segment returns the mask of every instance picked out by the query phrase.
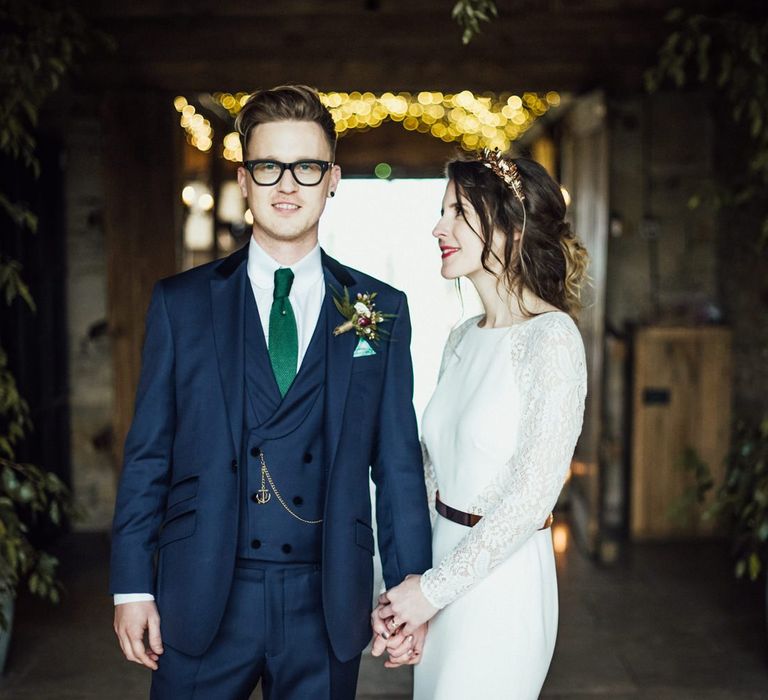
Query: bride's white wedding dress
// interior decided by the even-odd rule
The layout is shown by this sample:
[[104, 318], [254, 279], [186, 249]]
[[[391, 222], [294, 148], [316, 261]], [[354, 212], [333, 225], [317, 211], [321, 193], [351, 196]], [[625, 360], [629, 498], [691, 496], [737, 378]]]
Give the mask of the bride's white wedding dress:
[[[479, 328], [475, 317], [453, 331], [446, 344], [438, 384], [423, 417], [423, 443], [430, 509], [433, 519], [433, 566], [420, 581], [425, 596], [441, 611], [431, 620], [421, 663], [415, 667], [414, 700], [536, 700], [551, 662], [556, 637], [558, 612], [557, 587], [551, 529], [539, 530], [554, 506], [565, 479], [582, 424], [586, 384], [586, 369], [582, 339], [569, 315], [553, 311], [507, 328]], [[439, 489], [441, 501], [454, 508], [484, 516], [472, 529], [434, 513], [435, 490]]]

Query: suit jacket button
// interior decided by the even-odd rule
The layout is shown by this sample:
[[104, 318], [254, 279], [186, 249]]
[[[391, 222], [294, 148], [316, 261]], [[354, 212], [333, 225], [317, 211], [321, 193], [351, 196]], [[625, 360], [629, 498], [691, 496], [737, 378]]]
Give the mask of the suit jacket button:
[[312, 453], [306, 452], [303, 457], [303, 461], [306, 463], [311, 463], [313, 459]]
[[252, 447], [250, 451], [251, 456], [256, 457], [260, 456], [260, 448], [258, 447]]
[[294, 505], [299, 506], [303, 505], [303, 498], [300, 496], [294, 496], [292, 500]]
[[238, 463], [236, 459], [233, 459], [231, 462], [231, 468], [233, 472], [236, 472], [238, 467]]
[[290, 554], [292, 550], [292, 546], [289, 544], [283, 544], [281, 548], [284, 553], [286, 554]]
[[251, 547], [254, 549], [259, 549], [261, 546], [261, 541], [258, 539], [253, 539], [251, 543]]
[[258, 502], [258, 493], [253, 493], [251, 497], [251, 498], [254, 502]]

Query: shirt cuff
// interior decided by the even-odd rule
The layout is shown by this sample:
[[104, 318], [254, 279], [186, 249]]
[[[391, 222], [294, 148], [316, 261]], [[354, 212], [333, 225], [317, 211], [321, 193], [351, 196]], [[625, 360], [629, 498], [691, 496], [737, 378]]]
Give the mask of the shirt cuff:
[[128, 594], [114, 594], [114, 604], [115, 606], [127, 603], [150, 601], [156, 600], [152, 594], [144, 593], [130, 593]]

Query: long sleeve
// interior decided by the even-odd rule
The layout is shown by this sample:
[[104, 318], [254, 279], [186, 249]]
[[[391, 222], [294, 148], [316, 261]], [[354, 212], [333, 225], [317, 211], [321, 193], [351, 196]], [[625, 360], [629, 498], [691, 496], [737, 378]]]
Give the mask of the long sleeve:
[[431, 564], [431, 543], [429, 517], [427, 513], [417, 426], [412, 400], [413, 374], [410, 351], [411, 327], [406, 295], [401, 295], [400, 304], [396, 310], [389, 340], [383, 391], [379, 410], [377, 439], [371, 466], [371, 476], [376, 486], [376, 514], [378, 541], [385, 584], [390, 587], [400, 583], [406, 575], [423, 572]]
[[508, 558], [539, 529], [554, 506], [564, 482], [581, 428], [586, 390], [586, 369], [583, 346], [579, 333], [570, 320], [564, 318], [536, 329], [524, 352], [514, 345], [505, 361], [516, 362], [524, 402], [518, 447], [507, 464], [478, 495], [470, 511], [484, 516], [441, 562], [422, 576], [421, 587], [425, 596], [435, 607], [443, 608], [485, 577], [497, 566]]
[[176, 413], [173, 379], [175, 368], [174, 341], [162, 283], [158, 283], [154, 289], [147, 316], [141, 375], [137, 394], [135, 414], [125, 445], [124, 465], [118, 490], [112, 534], [111, 580], [110, 588], [113, 594], [154, 594], [154, 558], [168, 490]]
[[423, 439], [421, 442], [422, 457], [424, 468], [424, 473], [430, 519], [432, 526], [434, 526], [436, 515], [435, 505], [436, 501], [436, 494], [438, 489], [436, 472]]

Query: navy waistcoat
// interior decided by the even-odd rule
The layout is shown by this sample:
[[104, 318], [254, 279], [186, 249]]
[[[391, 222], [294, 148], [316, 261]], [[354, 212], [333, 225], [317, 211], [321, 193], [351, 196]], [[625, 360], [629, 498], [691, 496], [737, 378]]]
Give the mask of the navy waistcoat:
[[[289, 513], [285, 506], [305, 520], [317, 520], [323, 517], [326, 471], [324, 461], [324, 386], [327, 346], [324, 303], [314, 333], [295, 379], [285, 396], [281, 398], [272, 369], [256, 303], [250, 285], [246, 285], [244, 351], [245, 390], [242, 458], [240, 512], [238, 539], [238, 557], [275, 562], [319, 562], [321, 558], [323, 525], [303, 522]], [[261, 453], [276, 488], [285, 504], [283, 506], [268, 479], [265, 484], [270, 496], [266, 503], [257, 503], [257, 495], [262, 486]]]

